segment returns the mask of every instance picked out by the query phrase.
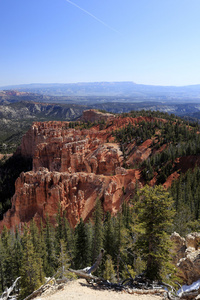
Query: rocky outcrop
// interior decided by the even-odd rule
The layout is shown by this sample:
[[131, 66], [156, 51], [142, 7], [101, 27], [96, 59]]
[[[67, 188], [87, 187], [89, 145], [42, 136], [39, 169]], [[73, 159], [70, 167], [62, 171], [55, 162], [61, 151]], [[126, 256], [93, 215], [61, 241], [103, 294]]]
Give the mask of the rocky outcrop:
[[115, 117], [115, 115], [109, 113], [105, 113], [94, 109], [92, 109], [84, 111], [80, 119], [81, 120], [87, 122], [93, 122], [91, 123], [95, 122], [104, 121], [113, 120]]
[[22, 173], [16, 182], [16, 191], [12, 201], [12, 207], [4, 216], [3, 222], [0, 222], [0, 231], [5, 224], [8, 228], [12, 228], [21, 223], [28, 222], [33, 218], [37, 220], [44, 219], [48, 215], [52, 223], [56, 223], [56, 216], [59, 204], [61, 205], [62, 211], [65, 211], [69, 221], [73, 226], [79, 221], [81, 216], [85, 221], [91, 216], [94, 208], [95, 202], [97, 198], [101, 199], [104, 211], [109, 211], [112, 213], [116, 213], [120, 206], [123, 198], [122, 187], [126, 190], [126, 196], [129, 197], [134, 193], [136, 175], [135, 177], [134, 171], [131, 170], [124, 175], [106, 176], [89, 173], [80, 172], [71, 174], [67, 172], [49, 172], [49, 169], [41, 168], [35, 172], [33, 171]]
[[[130, 124], [137, 127], [140, 122], [153, 122], [158, 120], [152, 117], [141, 117], [121, 116], [117, 117], [108, 113], [104, 113], [94, 110], [88, 110], [83, 113], [82, 119], [72, 124], [66, 121], [35, 122], [31, 127], [27, 133], [23, 136], [21, 146], [18, 151], [23, 157], [31, 157], [33, 162], [32, 172], [24, 173], [16, 180], [15, 194], [12, 199], [12, 207], [6, 214], [0, 224], [0, 230], [4, 224], [10, 228], [20, 223], [29, 222], [33, 217], [38, 220], [45, 217], [48, 214], [52, 222], [55, 222], [55, 217], [58, 207], [58, 203], [61, 203], [62, 208], [66, 213], [71, 224], [75, 225], [81, 217], [86, 220], [91, 216], [97, 196], [101, 199], [104, 210], [116, 213], [119, 209], [123, 201], [128, 201], [134, 194], [136, 180], [138, 185], [142, 185], [140, 175], [140, 170], [133, 168], [151, 155], [153, 139], [142, 141], [138, 144], [134, 141], [127, 143], [125, 152], [122, 144], [116, 143], [113, 132]], [[159, 119], [159, 122], [165, 122], [165, 120]], [[82, 123], [83, 121], [89, 121], [90, 123]], [[131, 169], [123, 169], [126, 166]]]
[[180, 275], [185, 283], [189, 285], [196, 281], [200, 279], [200, 233], [194, 233], [189, 234], [185, 237], [187, 238], [183, 238], [177, 233], [173, 233], [171, 237], [171, 239], [173, 242], [175, 246], [174, 250], [175, 254], [174, 261], [176, 264], [179, 271], [180, 271]]
[[[19, 151], [24, 157], [32, 157], [33, 161], [33, 171], [24, 173], [17, 179], [15, 186], [15, 194], [12, 199], [12, 208], [4, 215], [4, 219], [0, 223], [0, 231], [4, 225], [10, 228], [15, 226], [21, 223], [28, 222], [33, 218], [38, 222], [42, 217], [43, 221], [48, 213], [51, 222], [56, 222], [56, 216], [58, 209], [58, 204], [61, 204], [62, 210], [66, 212], [67, 217], [69, 221], [73, 226], [79, 221], [81, 217], [85, 220], [91, 217], [97, 197], [101, 199], [104, 211], [109, 211], [114, 214], [119, 210], [123, 201], [127, 201], [134, 195], [135, 185], [140, 178], [140, 174], [139, 170], [123, 169], [124, 158], [120, 149], [120, 145], [114, 142], [114, 138], [111, 133], [115, 124], [109, 119], [104, 128], [101, 131], [98, 124], [88, 129], [81, 127], [81, 122], [74, 128], [70, 128], [69, 122], [60, 122], [56, 121], [46, 122], [35, 122], [30, 129], [24, 136]], [[99, 113], [104, 116], [105, 114]]]
[[115, 168], [122, 166], [123, 162], [123, 157], [118, 144], [112, 143], [108, 143], [109, 132], [93, 130], [83, 130], [66, 128], [69, 124], [66, 122], [50, 122], [46, 123], [34, 123], [32, 127], [22, 139], [21, 152], [22, 156], [28, 156], [33, 157], [33, 170], [36, 171], [41, 167], [47, 168], [51, 171], [66, 172], [72, 173], [77, 172], [83, 172], [108, 175], [115, 175]]

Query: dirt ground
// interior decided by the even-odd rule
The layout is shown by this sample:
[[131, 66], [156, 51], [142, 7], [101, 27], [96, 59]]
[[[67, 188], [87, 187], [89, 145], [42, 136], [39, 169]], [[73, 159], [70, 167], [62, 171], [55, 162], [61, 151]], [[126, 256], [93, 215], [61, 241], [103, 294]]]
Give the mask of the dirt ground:
[[106, 300], [110, 299], [115, 300], [161, 300], [164, 298], [156, 295], [145, 295], [131, 294], [124, 292], [119, 292], [100, 289], [92, 287], [89, 285], [87, 283], [84, 279], [80, 279], [78, 280], [72, 281], [66, 284], [63, 289], [58, 291], [49, 293], [47, 290], [42, 296], [35, 298], [35, 300], [69, 300], [73, 299], [80, 300]]

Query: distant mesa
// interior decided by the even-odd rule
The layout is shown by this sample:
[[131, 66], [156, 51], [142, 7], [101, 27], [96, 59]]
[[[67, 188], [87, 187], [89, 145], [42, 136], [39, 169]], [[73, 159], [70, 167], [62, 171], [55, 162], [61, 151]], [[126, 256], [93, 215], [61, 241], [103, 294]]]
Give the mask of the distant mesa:
[[16, 90], [25, 92], [36, 93], [44, 95], [59, 96], [120, 96], [125, 97], [129, 96], [138, 98], [139, 99], [148, 99], [161, 100], [160, 96], [166, 101], [165, 97], [168, 99], [184, 99], [187, 97], [191, 98], [200, 99], [200, 85], [176, 86], [159, 86], [153, 85], [137, 84], [131, 81], [123, 81], [121, 82], [81, 82], [77, 83], [53, 84], [25, 84], [8, 86], [0, 87], [0, 89], [9, 90]]

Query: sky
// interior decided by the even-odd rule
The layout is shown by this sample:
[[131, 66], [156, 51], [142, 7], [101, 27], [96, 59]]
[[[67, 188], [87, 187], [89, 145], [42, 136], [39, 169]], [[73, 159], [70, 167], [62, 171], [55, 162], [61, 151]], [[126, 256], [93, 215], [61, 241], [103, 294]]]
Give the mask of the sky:
[[0, 86], [20, 84], [39, 83], [64, 83], [110, 81], [132, 81], [139, 84], [162, 85], [174, 85], [178, 86], [200, 84], [200, 0], [55, 0], [0, 0]]

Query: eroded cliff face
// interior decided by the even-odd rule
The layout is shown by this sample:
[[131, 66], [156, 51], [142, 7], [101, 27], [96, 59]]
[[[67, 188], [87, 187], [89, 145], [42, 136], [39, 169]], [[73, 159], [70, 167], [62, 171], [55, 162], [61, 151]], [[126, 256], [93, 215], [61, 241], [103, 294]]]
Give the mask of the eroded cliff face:
[[40, 168], [41, 170], [22, 173], [16, 182], [16, 191], [12, 201], [12, 208], [5, 214], [3, 222], [0, 223], [0, 226], [5, 225], [10, 228], [15, 226], [20, 223], [29, 222], [33, 217], [39, 220], [40, 218], [45, 219], [48, 214], [52, 223], [55, 223], [58, 209], [58, 204], [60, 203], [63, 211], [65, 211], [69, 221], [73, 226], [79, 221], [81, 216], [86, 221], [92, 214], [96, 199], [99, 198], [103, 201], [103, 210], [115, 213], [118, 211], [123, 196], [122, 187], [126, 186], [126, 194], [129, 198], [133, 194], [135, 186], [135, 174], [133, 170], [121, 176], [122, 169], [118, 169], [119, 175], [112, 176], [97, 175], [93, 173], [88, 173], [80, 172], [71, 174], [67, 172], [49, 172], [48, 169]]
[[[10, 228], [25, 222], [29, 222], [33, 217], [38, 223], [41, 217], [44, 220], [48, 214], [52, 223], [56, 223], [56, 216], [58, 209], [58, 205], [60, 202], [63, 212], [64, 210], [69, 221], [73, 226], [79, 221], [81, 217], [86, 220], [92, 216], [96, 199], [101, 198], [104, 211], [109, 211], [115, 214], [119, 209], [123, 201], [127, 201], [135, 194], [136, 180], [141, 187], [140, 178], [140, 171], [136, 169], [128, 170], [123, 168], [124, 158], [119, 145], [115, 143], [112, 135], [112, 131], [123, 126], [128, 122], [137, 123], [134, 118], [114, 118], [109, 115], [103, 130], [100, 129], [101, 124], [97, 124], [87, 130], [79, 127], [75, 128], [69, 128], [69, 122], [35, 122], [22, 140], [20, 152], [24, 157], [33, 157], [33, 171], [24, 173], [17, 179], [15, 186], [15, 193], [12, 199], [12, 208], [4, 215], [4, 219], [0, 223], [0, 231], [4, 225]], [[138, 153], [138, 158], [141, 159], [142, 148]], [[147, 157], [149, 151], [143, 156]], [[92, 119], [94, 116], [94, 112], [92, 112]]]
[[67, 172], [71, 173], [78, 172], [83, 172], [108, 175], [115, 174], [115, 169], [123, 164], [123, 157], [119, 147], [116, 143], [108, 142], [113, 140], [109, 131], [107, 133], [105, 130], [99, 131], [93, 127], [93, 130], [67, 129], [68, 123], [62, 122], [49, 122], [47, 123], [35, 123], [23, 138], [21, 148], [21, 154], [24, 156], [28, 156], [33, 157], [33, 170], [36, 171], [41, 167], [45, 167], [50, 171]]
[[173, 242], [175, 246], [175, 254], [174, 261], [177, 267], [177, 268], [180, 272], [180, 277], [182, 277], [184, 283], [188, 284], [189, 285], [198, 280], [199, 280], [200, 276], [200, 233], [195, 232], [187, 235], [186, 238], [182, 238], [178, 233], [173, 233], [171, 237], [171, 239]]

